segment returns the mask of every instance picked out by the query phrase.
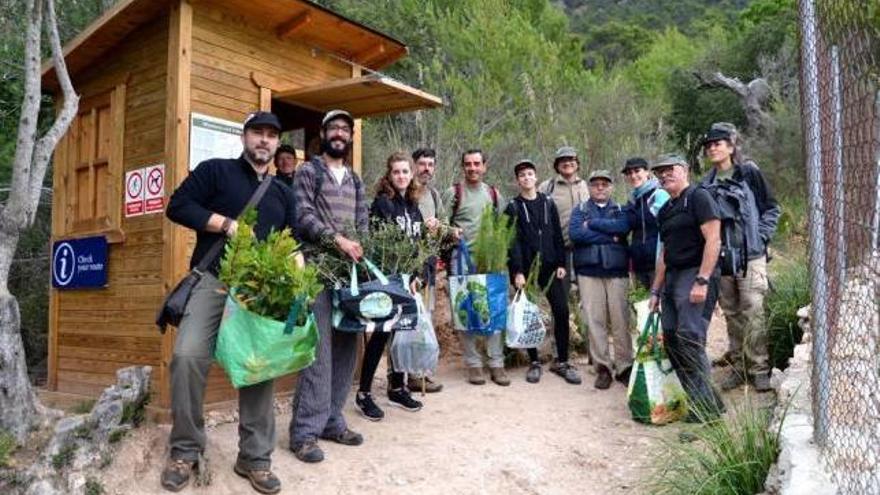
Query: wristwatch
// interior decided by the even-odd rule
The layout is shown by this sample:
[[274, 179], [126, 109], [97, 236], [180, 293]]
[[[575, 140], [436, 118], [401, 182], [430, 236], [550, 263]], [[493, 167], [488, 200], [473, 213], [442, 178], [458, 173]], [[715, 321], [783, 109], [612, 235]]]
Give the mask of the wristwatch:
[[705, 286], [709, 284], [709, 280], [704, 277], [698, 275], [695, 279], [695, 283], [696, 285]]
[[232, 221], [233, 220], [229, 217], [225, 217], [221, 225], [221, 229], [222, 233], [228, 235], [228, 231], [231, 225]]

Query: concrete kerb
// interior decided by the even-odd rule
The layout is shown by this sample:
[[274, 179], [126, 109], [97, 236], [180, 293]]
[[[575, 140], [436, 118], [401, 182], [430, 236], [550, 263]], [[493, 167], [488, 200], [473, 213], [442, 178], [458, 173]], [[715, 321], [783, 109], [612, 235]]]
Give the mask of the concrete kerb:
[[818, 447], [813, 439], [813, 416], [811, 404], [811, 361], [812, 343], [809, 325], [809, 306], [798, 310], [799, 325], [804, 331], [802, 343], [796, 346], [788, 368], [783, 372], [777, 369], [773, 371], [773, 385], [777, 392], [778, 399], [771, 428], [779, 428], [779, 422], [783, 421], [780, 431], [780, 453], [776, 464], [772, 466], [765, 483], [765, 495], [837, 495], [839, 491], [832, 481], [827, 465], [823, 461]]

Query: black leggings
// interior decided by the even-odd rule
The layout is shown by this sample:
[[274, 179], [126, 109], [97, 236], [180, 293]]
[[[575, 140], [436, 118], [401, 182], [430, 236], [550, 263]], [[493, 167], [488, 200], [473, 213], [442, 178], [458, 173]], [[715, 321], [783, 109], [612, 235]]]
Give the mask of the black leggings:
[[[547, 299], [550, 305], [554, 324], [554, 333], [557, 350], [557, 358], [560, 363], [568, 361], [569, 335], [569, 311], [568, 300], [563, 281], [555, 276], [557, 271], [553, 270], [548, 272], [543, 271], [539, 274], [538, 281], [541, 288], [545, 287], [552, 277], [552, 281], [546, 294]], [[527, 349], [529, 359], [533, 362], [538, 361], [538, 356], [536, 347]]]
[[[374, 331], [366, 344], [361, 370], [359, 392], [370, 392], [374, 376], [387, 343], [393, 332]], [[389, 370], [389, 381], [392, 389], [398, 389], [403, 387], [404, 377], [404, 373], [393, 372], [393, 370]]]

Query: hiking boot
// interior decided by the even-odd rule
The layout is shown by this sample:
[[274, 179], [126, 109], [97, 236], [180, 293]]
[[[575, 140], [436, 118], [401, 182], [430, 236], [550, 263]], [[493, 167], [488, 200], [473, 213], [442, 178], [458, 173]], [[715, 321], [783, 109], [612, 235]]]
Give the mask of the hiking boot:
[[539, 383], [542, 373], [541, 363], [536, 361], [531, 363], [527, 371], [526, 376], [526, 381], [530, 383]]
[[474, 367], [472, 368], [468, 368], [468, 379], [467, 377], [468, 382], [474, 385], [482, 385], [486, 383], [482, 372], [482, 368]]
[[363, 436], [347, 428], [344, 431], [333, 435], [321, 435], [320, 438], [326, 440], [332, 441], [343, 445], [352, 446], [357, 446], [363, 444]]
[[177, 492], [186, 487], [190, 480], [195, 464], [195, 462], [181, 459], [168, 459], [165, 467], [161, 474], [161, 483], [162, 487], [169, 491]]
[[620, 372], [616, 374], [615, 379], [624, 385], [628, 386], [630, 380], [630, 376], [632, 371], [632, 366], [628, 366]]
[[568, 383], [578, 385], [582, 383], [581, 377], [576, 368], [568, 362], [564, 362], [560, 363], [558, 362], [551, 365], [550, 370], [552, 372], [563, 378]]
[[712, 361], [712, 367], [723, 367], [732, 365], [734, 361], [734, 357], [732, 351], [728, 350], [721, 356], [717, 358]]
[[603, 365], [599, 365], [597, 369], [597, 377], [594, 383], [594, 387], [597, 389], [604, 390], [609, 388], [613, 380], [611, 372], [607, 367]]
[[[424, 379], [425, 383], [424, 390], [425, 393], [435, 393], [439, 392], [443, 389], [443, 385], [426, 376]], [[407, 382], [407, 387], [410, 391], [414, 391], [418, 392], [423, 390], [422, 383], [423, 378], [421, 377], [409, 376]]]
[[365, 418], [371, 421], [381, 421], [384, 417], [384, 412], [377, 406], [372, 397], [372, 394], [368, 392], [359, 392], [356, 393], [355, 403], [358, 409]]
[[281, 488], [281, 482], [269, 469], [251, 469], [243, 467], [236, 463], [234, 466], [234, 472], [240, 476], [248, 479], [252, 487], [257, 491], [264, 494], [274, 494], [279, 492]]
[[411, 412], [417, 412], [423, 407], [423, 403], [412, 398], [410, 392], [405, 388], [400, 388], [398, 389], [394, 389], [388, 392], [388, 398], [392, 406], [396, 406]]
[[306, 463], [317, 463], [324, 460], [324, 454], [323, 452], [315, 440], [308, 440], [301, 444], [291, 446], [291, 449], [297, 459]]
[[736, 370], [731, 370], [721, 381], [719, 385], [723, 391], [730, 391], [735, 389], [743, 385], [746, 381], [743, 373]]
[[509, 386], [511, 382], [505, 371], [503, 367], [496, 368], [490, 368], [490, 376], [492, 381], [498, 385], [503, 386]]
[[754, 389], [758, 392], [767, 392], [773, 389], [770, 382], [770, 378], [769, 373], [762, 373], [750, 377], [750, 381]]

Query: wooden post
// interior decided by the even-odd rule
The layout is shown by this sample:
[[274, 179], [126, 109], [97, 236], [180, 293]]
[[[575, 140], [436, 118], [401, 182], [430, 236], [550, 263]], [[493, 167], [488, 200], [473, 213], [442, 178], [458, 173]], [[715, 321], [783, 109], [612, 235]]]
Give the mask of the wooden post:
[[[358, 175], [362, 176], [362, 123], [361, 119], [354, 119], [354, 133], [352, 145], [352, 165], [353, 169]], [[352, 65], [351, 73], [353, 79], [362, 76], [362, 68], [358, 65]]]
[[[169, 24], [169, 35], [166, 86], [167, 90], [165, 136], [166, 178], [166, 199], [188, 174], [189, 168], [190, 81], [191, 75], [192, 31], [193, 10], [189, 0], [181, 0], [172, 6]], [[183, 229], [164, 218], [162, 231], [163, 243], [163, 288], [166, 294], [186, 272], [186, 240]], [[158, 394], [157, 406], [164, 409], [170, 407], [170, 361], [173, 351], [175, 331], [168, 331], [162, 336], [160, 366], [156, 378]]]

